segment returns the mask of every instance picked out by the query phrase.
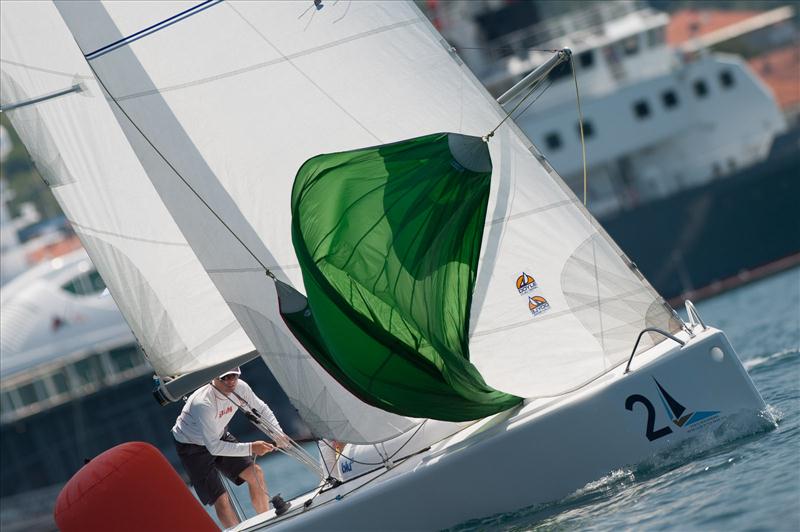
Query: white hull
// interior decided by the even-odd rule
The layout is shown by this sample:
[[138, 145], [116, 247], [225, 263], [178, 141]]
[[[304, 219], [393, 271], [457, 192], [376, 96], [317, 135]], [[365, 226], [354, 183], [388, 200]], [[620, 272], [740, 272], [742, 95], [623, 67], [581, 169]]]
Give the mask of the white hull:
[[[272, 511], [243, 522], [236, 530], [376, 530], [428, 530], [445, 528], [470, 520], [559, 499], [619, 468], [639, 464], [653, 455], [671, 451], [691, 438], [704, 447], [717, 441], [728, 425], [755, 419], [767, 408], [723, 333], [715, 329], [697, 330], [698, 335], [681, 348], [669, 340], [635, 359], [628, 375], [621, 366], [584, 388], [560, 398], [535, 400], [512, 412], [483, 420], [396, 464], [390, 471], [382, 468], [318, 495], [308, 509], [301, 510], [309, 494], [292, 501], [292, 510], [277, 520]], [[685, 409], [681, 426], [674, 422], [656, 382]], [[648, 416], [645, 400], [653, 405], [652, 433], [665, 434], [650, 441], [646, 436]], [[402, 453], [414, 452], [408, 445]]]

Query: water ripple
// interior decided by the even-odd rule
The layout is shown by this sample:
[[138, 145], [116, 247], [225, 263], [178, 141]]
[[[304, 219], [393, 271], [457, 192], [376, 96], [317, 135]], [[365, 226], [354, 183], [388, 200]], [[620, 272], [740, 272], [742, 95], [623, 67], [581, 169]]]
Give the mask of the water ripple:
[[764, 356], [757, 356], [742, 362], [749, 374], [760, 371], [766, 371], [775, 365], [789, 363], [796, 361], [800, 356], [800, 351], [796, 348], [790, 348], [771, 354]]

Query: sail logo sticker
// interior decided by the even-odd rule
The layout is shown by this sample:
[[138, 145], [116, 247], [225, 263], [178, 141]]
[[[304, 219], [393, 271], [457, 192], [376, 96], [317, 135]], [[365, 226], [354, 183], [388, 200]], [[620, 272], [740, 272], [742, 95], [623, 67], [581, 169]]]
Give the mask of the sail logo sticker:
[[522, 275], [518, 276], [516, 282], [516, 286], [518, 291], [521, 296], [533, 290], [538, 286], [534, 278], [524, 272], [523, 271]]
[[341, 471], [343, 475], [352, 471], [352, 468], [353, 462], [349, 460], [343, 460], [340, 465]]
[[[658, 389], [659, 397], [667, 416], [677, 428], [693, 430], [701, 428], [719, 420], [719, 411], [690, 411], [670, 394], [665, 389], [657, 380], [653, 378]], [[655, 428], [656, 410], [648, 398], [639, 394], [633, 394], [626, 398], [625, 407], [628, 411], [633, 411], [634, 403], [640, 403], [645, 407], [647, 414], [647, 421], [645, 435], [650, 442], [673, 433], [673, 429], [668, 425], [658, 429]]]
[[545, 298], [537, 295], [528, 298], [528, 306], [531, 313], [535, 316], [541, 313], [550, 308], [549, 304]]

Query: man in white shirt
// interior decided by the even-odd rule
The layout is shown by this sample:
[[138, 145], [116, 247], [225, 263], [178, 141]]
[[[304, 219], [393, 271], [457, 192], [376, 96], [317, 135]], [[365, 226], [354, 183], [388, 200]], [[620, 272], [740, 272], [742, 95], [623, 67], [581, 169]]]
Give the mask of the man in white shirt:
[[238, 405], [245, 403], [251, 408], [255, 409], [262, 418], [280, 430], [278, 422], [270, 408], [254, 394], [250, 386], [239, 378], [241, 372], [239, 368], [235, 368], [194, 392], [187, 400], [172, 429], [178, 455], [201, 502], [206, 505], [213, 504], [220, 522], [227, 528], [237, 525], [239, 521], [219, 476], [223, 474], [238, 485], [247, 482], [252, 503], [258, 514], [269, 510], [269, 499], [262, 470], [254, 461], [255, 456], [261, 456], [274, 450], [276, 446], [261, 440], [248, 443], [238, 442], [227, 430], [228, 423], [238, 409]]

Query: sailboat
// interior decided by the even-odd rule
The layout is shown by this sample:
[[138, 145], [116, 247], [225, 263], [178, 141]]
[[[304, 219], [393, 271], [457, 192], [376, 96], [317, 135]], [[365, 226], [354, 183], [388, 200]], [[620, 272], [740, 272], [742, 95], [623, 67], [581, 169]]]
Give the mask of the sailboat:
[[[3, 107], [72, 220], [110, 289], [161, 379], [160, 400], [174, 400], [257, 352], [316, 436], [346, 443], [334, 474], [279, 516], [272, 510], [240, 524], [237, 530], [284, 529], [432, 529], [557, 499], [615, 469], [719, 433], [742, 418], [759, 420], [766, 407], [722, 331], [706, 326], [691, 306], [687, 324], [664, 302], [516, 126], [508, 111], [490, 96], [412, 2], [62, 2], [7, 6], [3, 14]], [[184, 330], [207, 333], [206, 341], [183, 342], [184, 350], [156, 340], [181, 338]], [[247, 338], [200, 357], [210, 340]], [[214, 334], [195, 320], [211, 314], [225, 325]], [[167, 247], [181, 250], [180, 258], [161, 253]], [[193, 278], [196, 287], [171, 284]]]

